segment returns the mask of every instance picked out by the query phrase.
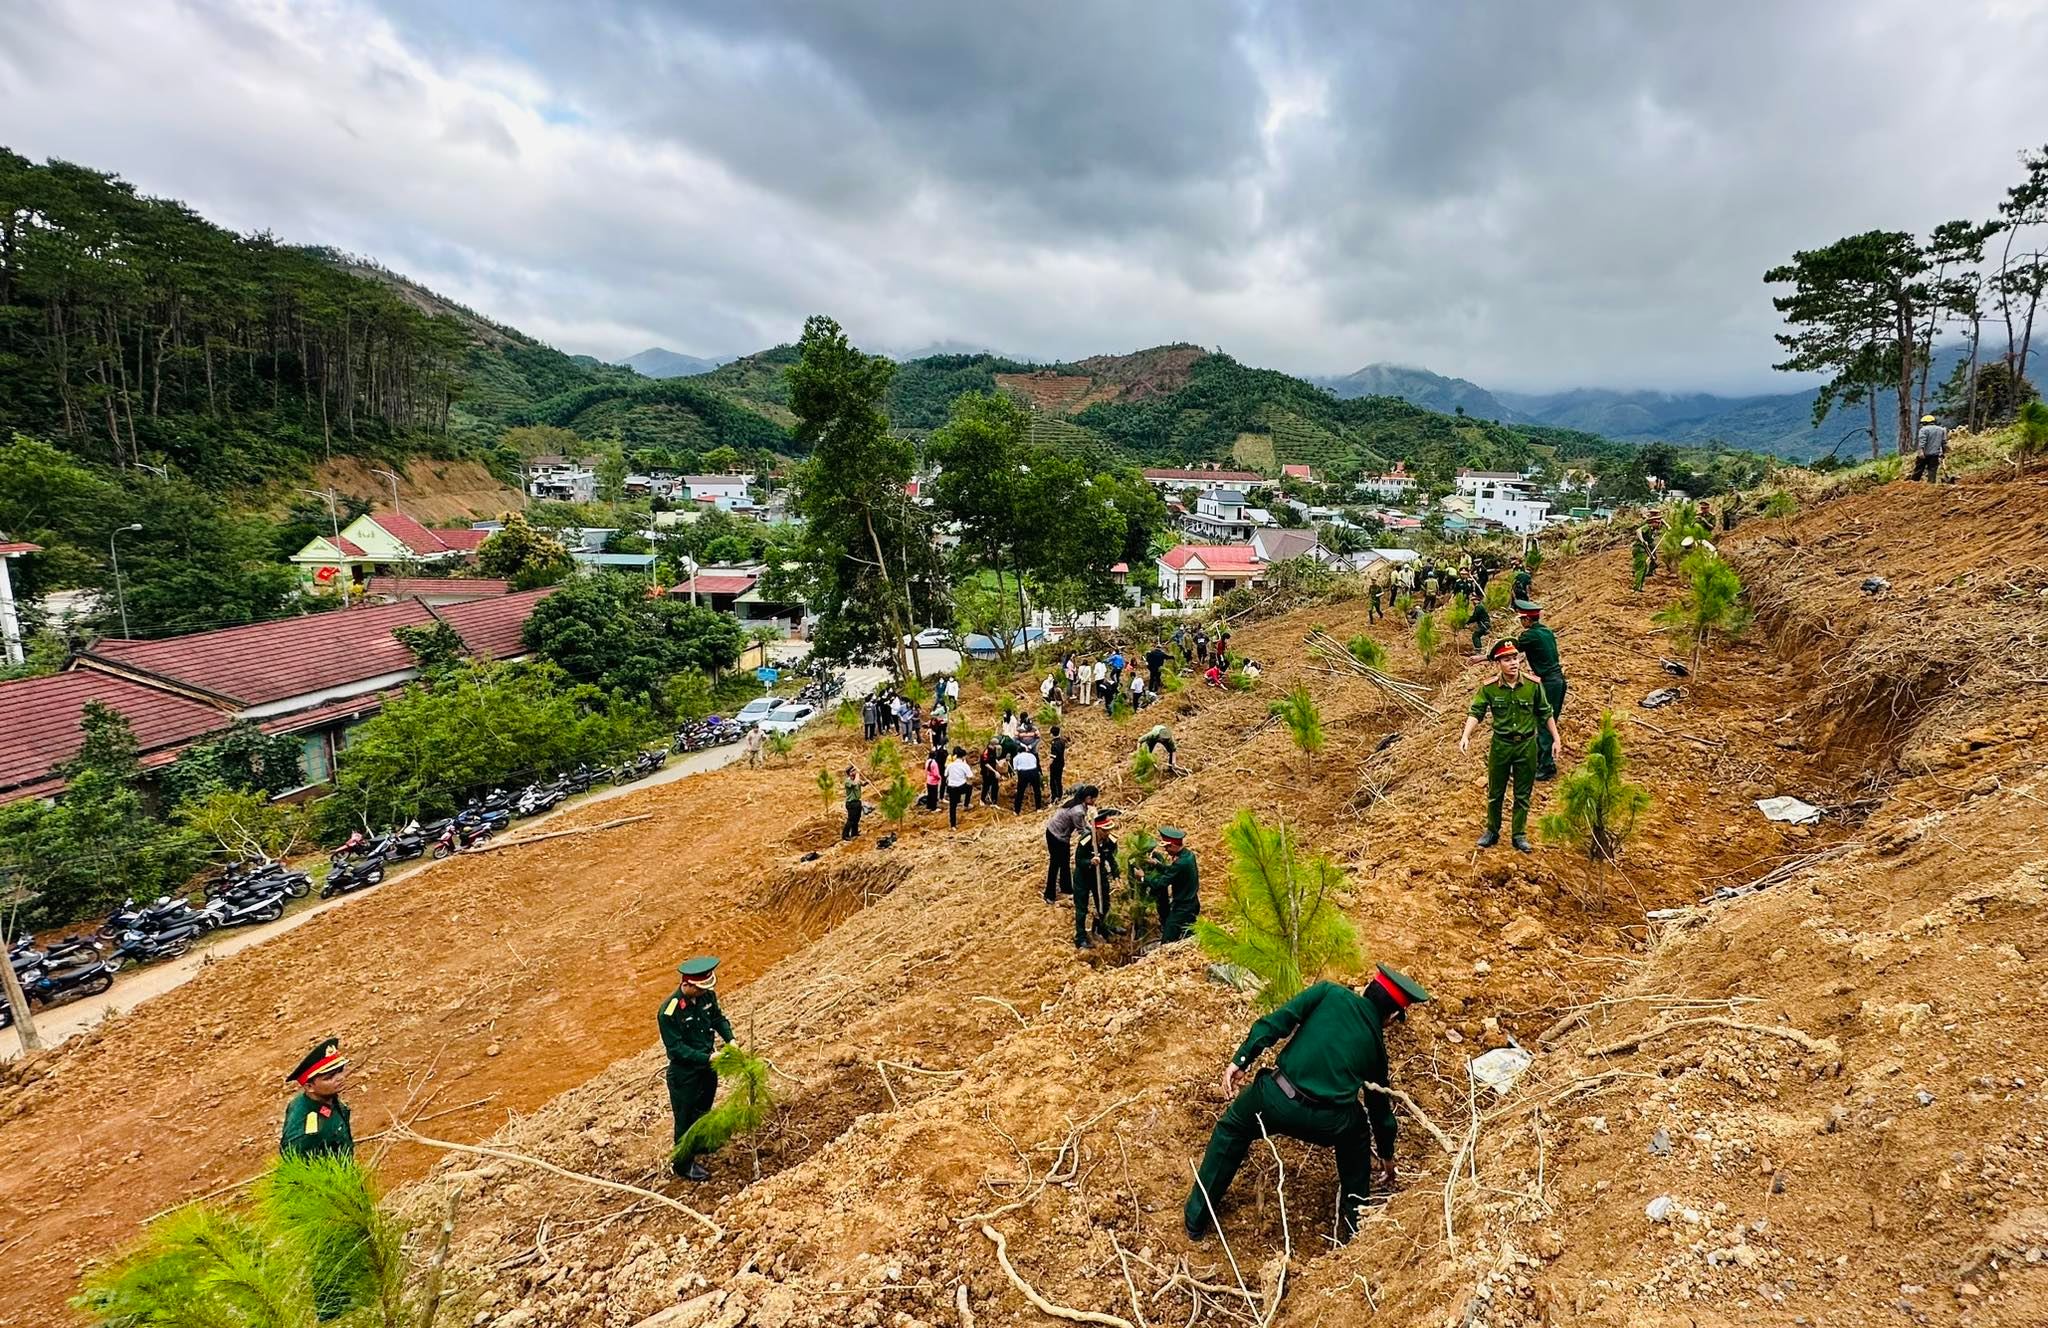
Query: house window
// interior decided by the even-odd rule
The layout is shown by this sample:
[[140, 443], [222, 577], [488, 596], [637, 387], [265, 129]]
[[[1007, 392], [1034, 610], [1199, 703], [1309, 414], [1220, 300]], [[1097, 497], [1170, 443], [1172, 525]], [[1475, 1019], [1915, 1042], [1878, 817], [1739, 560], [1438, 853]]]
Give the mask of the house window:
[[1227, 594], [1237, 589], [1237, 583], [1234, 579], [1228, 580], [1219, 579], [1214, 582], [1214, 594], [1219, 596]]
[[332, 769], [328, 735], [324, 730], [303, 735], [300, 760], [303, 782], [307, 784], [324, 783], [331, 777]]
[[1196, 601], [1202, 598], [1203, 582], [1199, 579], [1187, 579], [1182, 584], [1182, 598], [1187, 601]]

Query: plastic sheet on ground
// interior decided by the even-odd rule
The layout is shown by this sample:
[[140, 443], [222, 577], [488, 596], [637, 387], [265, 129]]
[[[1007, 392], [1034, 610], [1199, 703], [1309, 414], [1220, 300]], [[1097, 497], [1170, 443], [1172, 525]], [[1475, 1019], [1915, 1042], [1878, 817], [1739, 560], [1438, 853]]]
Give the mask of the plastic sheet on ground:
[[1498, 1095], [1505, 1096], [1533, 1062], [1533, 1054], [1519, 1047], [1503, 1047], [1488, 1052], [1469, 1062], [1469, 1072], [1475, 1081], [1492, 1088]]
[[1817, 823], [1823, 815], [1822, 809], [1795, 797], [1786, 795], [1757, 800], [1755, 805], [1770, 821], [1801, 825]]

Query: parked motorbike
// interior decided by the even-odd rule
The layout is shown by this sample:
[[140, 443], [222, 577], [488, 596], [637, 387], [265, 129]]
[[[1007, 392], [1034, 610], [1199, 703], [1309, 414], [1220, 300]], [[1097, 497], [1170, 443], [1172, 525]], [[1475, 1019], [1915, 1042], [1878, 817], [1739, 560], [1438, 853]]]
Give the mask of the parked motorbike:
[[492, 836], [494, 831], [482, 825], [464, 825], [450, 823], [433, 844], [431, 855], [436, 860], [444, 859], [454, 853], [466, 850]]
[[591, 767], [586, 764], [580, 764], [577, 768], [563, 776], [563, 780], [570, 794], [580, 794], [608, 780], [610, 771]]
[[625, 784], [644, 778], [665, 765], [668, 753], [666, 748], [643, 752], [623, 763], [614, 770], [611, 781], [615, 784]]
[[545, 783], [537, 782], [528, 786], [519, 794], [514, 810], [519, 817], [530, 817], [551, 809], [561, 803], [569, 793], [565, 781], [557, 780]]
[[96, 934], [103, 939], [112, 940], [122, 937], [129, 931], [158, 932], [190, 925], [196, 930], [204, 930], [199, 914], [186, 899], [161, 896], [151, 904], [138, 906], [132, 898], [126, 900], [110, 916]]
[[385, 875], [385, 857], [373, 854], [332, 868], [320, 892], [320, 898], [328, 898], [373, 886], [381, 882]]
[[[47, 1006], [78, 997], [100, 994], [112, 986], [119, 962], [102, 959], [96, 953], [87, 960], [59, 966], [33, 968], [19, 976], [22, 988], [32, 1006]], [[10, 1016], [0, 1027], [11, 1022], [11, 1012], [0, 1001], [0, 1013]]]
[[185, 925], [161, 931], [128, 930], [121, 934], [113, 958], [141, 962], [184, 955], [201, 931], [195, 922]]
[[418, 820], [414, 819], [406, 826], [389, 836], [389, 849], [385, 856], [392, 861], [408, 860], [422, 856], [426, 851], [432, 838], [424, 832]]
[[265, 924], [276, 920], [284, 914], [286, 896], [282, 890], [260, 886], [245, 886], [235, 891], [221, 894], [211, 899], [198, 912], [207, 922], [206, 929]]
[[17, 939], [9, 949], [10, 964], [19, 974], [31, 969], [46, 967], [61, 967], [103, 957], [103, 941], [76, 933], [46, 947], [38, 947], [32, 937], [24, 936]]

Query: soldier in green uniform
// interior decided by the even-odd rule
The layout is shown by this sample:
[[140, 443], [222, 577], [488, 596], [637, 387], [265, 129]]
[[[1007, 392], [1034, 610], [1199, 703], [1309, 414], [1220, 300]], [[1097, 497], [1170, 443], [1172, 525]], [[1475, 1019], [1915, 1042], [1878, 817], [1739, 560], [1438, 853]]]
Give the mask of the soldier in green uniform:
[[[1567, 689], [1555, 634], [1540, 621], [1542, 606], [1525, 598], [1518, 598], [1514, 604], [1523, 628], [1515, 643], [1527, 662], [1528, 670], [1540, 683], [1547, 697], [1553, 721], [1561, 718]], [[1536, 778], [1540, 781], [1555, 778], [1556, 770], [1553, 742], [1555, 725], [1538, 727], [1538, 760]]]
[[[680, 963], [678, 990], [662, 1006], [657, 1021], [667, 1058], [666, 1081], [674, 1123], [673, 1140], [679, 1142], [687, 1129], [709, 1110], [716, 1096], [717, 1076], [709, 1062], [717, 1040], [733, 1043], [734, 1033], [715, 996], [715, 970], [720, 960], [714, 956], [698, 956]], [[680, 1177], [699, 1182], [709, 1180], [709, 1173], [694, 1157], [672, 1159], [671, 1170]]]
[[1492, 633], [1491, 613], [1484, 601], [1483, 592], [1477, 592], [1470, 599], [1470, 613], [1469, 626], [1471, 631], [1472, 651], [1475, 659], [1484, 648], [1485, 638]]
[[349, 1108], [338, 1097], [344, 1085], [348, 1060], [340, 1054], [338, 1038], [328, 1037], [316, 1045], [289, 1075], [289, 1081], [301, 1087], [286, 1110], [280, 1137], [281, 1154], [300, 1157], [339, 1157], [353, 1160], [354, 1150]]
[[1162, 944], [1178, 941], [1189, 933], [1199, 913], [1199, 873], [1195, 854], [1184, 846], [1185, 832], [1172, 826], [1159, 829], [1160, 846], [1150, 855], [1141, 887], [1143, 893], [1154, 900], [1159, 917]]
[[1512, 599], [1517, 600], [1525, 600], [1531, 595], [1533, 575], [1525, 560], [1517, 566], [1513, 575], [1512, 586]]
[[[1192, 1240], [1203, 1240], [1246, 1153], [1266, 1132], [1334, 1148], [1338, 1178], [1340, 1239], [1348, 1241], [1356, 1232], [1360, 1210], [1369, 1194], [1375, 1153], [1381, 1178], [1390, 1189], [1395, 1180], [1394, 1151], [1397, 1125], [1390, 1098], [1376, 1091], [1360, 1102], [1364, 1085], [1389, 1086], [1384, 1028], [1387, 1018], [1402, 1018], [1407, 1007], [1430, 999], [1419, 983], [1382, 965], [1362, 990], [1319, 981], [1255, 1024], [1223, 1073], [1222, 1088], [1233, 1100], [1214, 1130], [1184, 1209], [1184, 1227]], [[1265, 1049], [1291, 1034], [1274, 1065], [1245, 1080], [1246, 1071]]]
[[1461, 752], [1469, 751], [1469, 741], [1481, 720], [1491, 715], [1493, 733], [1487, 761], [1488, 785], [1487, 829], [1477, 842], [1482, 850], [1498, 843], [1504, 793], [1512, 774], [1515, 796], [1512, 825], [1512, 844], [1519, 852], [1533, 851], [1525, 832], [1534, 783], [1537, 755], [1536, 730], [1547, 725], [1555, 742], [1555, 724], [1549, 713], [1547, 697], [1539, 683], [1520, 677], [1520, 658], [1514, 642], [1504, 639], [1495, 643], [1488, 656], [1498, 665], [1497, 681], [1482, 685], [1474, 699], [1459, 744]]

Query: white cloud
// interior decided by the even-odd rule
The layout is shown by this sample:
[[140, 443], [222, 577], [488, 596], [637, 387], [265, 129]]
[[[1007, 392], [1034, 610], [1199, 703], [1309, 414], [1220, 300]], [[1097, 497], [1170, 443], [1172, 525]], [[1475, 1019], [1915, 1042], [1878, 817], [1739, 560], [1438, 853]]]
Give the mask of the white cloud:
[[1321, 373], [1394, 358], [1504, 387], [1767, 385], [1775, 319], [1759, 274], [1794, 249], [1857, 230], [1986, 214], [2014, 173], [2013, 152], [2048, 119], [2048, 29], [2037, 5], [1865, 3], [1669, 7], [1284, 4], [1042, 5], [1006, 27], [947, 3], [874, 7], [830, 4], [375, 6], [364, 0], [133, 1], [114, 24], [88, 0], [14, 0], [0, 57], [0, 123], [9, 147], [111, 170], [232, 226], [360, 252], [564, 349], [616, 358], [652, 343], [698, 354], [736, 353], [793, 337], [806, 313], [830, 312], [875, 346], [957, 339], [1050, 358], [1192, 339], [1260, 364]]

